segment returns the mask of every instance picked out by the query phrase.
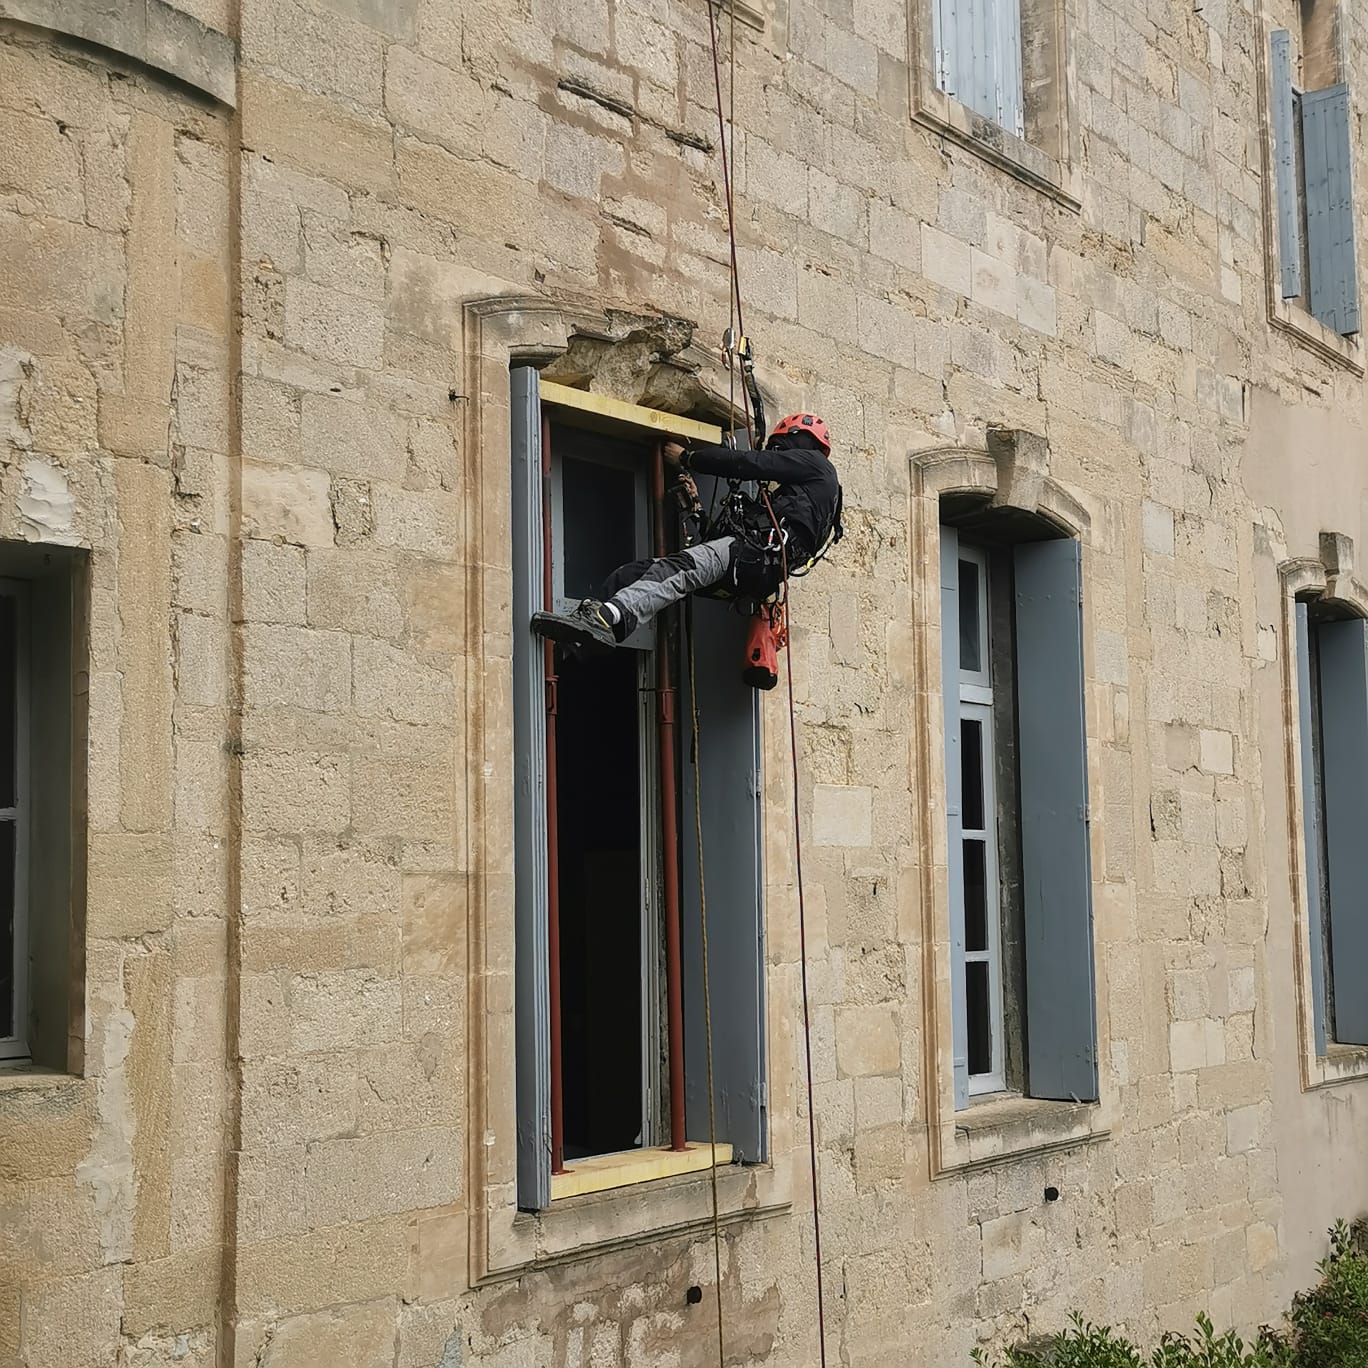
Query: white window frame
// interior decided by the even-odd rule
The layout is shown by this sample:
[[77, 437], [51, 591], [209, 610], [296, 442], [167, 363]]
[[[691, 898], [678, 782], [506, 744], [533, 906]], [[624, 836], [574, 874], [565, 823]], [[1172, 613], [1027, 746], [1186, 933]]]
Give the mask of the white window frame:
[[28, 647], [29, 618], [27, 588], [22, 581], [0, 578], [0, 596], [15, 600], [16, 628], [15, 685], [15, 806], [0, 809], [0, 821], [13, 821], [15, 829], [14, 905], [13, 951], [14, 973], [13, 1024], [18, 1028], [11, 1034], [0, 1036], [0, 1062], [21, 1062], [30, 1058], [27, 1024], [29, 1016], [28, 851], [31, 800], [29, 742], [30, 657]]
[[[986, 943], [982, 951], [964, 951], [966, 981], [964, 998], [967, 1013], [967, 965], [980, 962], [988, 965], [990, 1024], [990, 1068], [986, 1073], [968, 1073], [968, 1090], [971, 1097], [1006, 1091], [1003, 1025], [1003, 976], [1001, 946], [1001, 889], [995, 776], [996, 742], [991, 664], [992, 641], [989, 614], [989, 558], [985, 548], [959, 543], [958, 561], [973, 563], [978, 571], [977, 613], [980, 670], [960, 669], [959, 722], [974, 721], [981, 727], [983, 828], [970, 829], [962, 819], [961, 842], [982, 841], [984, 848], [984, 864]], [[960, 746], [961, 765], [966, 759], [964, 746]], [[964, 911], [967, 926], [967, 902]]]

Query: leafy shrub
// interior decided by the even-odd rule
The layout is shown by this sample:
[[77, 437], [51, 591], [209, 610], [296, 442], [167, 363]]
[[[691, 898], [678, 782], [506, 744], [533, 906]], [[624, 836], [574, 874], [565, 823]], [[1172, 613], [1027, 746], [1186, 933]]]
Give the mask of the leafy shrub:
[[1209, 1317], [1198, 1315], [1196, 1335], [1189, 1337], [1168, 1333], [1148, 1357], [1130, 1341], [1115, 1335], [1109, 1328], [1094, 1326], [1075, 1316], [1069, 1328], [1041, 1349], [1023, 1346], [1009, 1348], [1000, 1359], [989, 1359], [976, 1349], [973, 1358], [984, 1368], [1298, 1368], [1283, 1346], [1271, 1337], [1261, 1336], [1259, 1342], [1248, 1348], [1233, 1330], [1217, 1337]]
[[1109, 1328], [1095, 1326], [1074, 1315], [1069, 1328], [1043, 1348], [1016, 1346], [1007, 1349], [1001, 1358], [987, 1358], [980, 1349], [973, 1350], [973, 1360], [983, 1368], [1145, 1368], [1145, 1361], [1132, 1343], [1114, 1336]]
[[1247, 1346], [1233, 1330], [1218, 1336], [1209, 1317], [1199, 1314], [1194, 1335], [1166, 1334], [1148, 1356], [1132, 1342], [1075, 1315], [1066, 1331], [1043, 1344], [1016, 1345], [991, 1358], [976, 1348], [972, 1358], [982, 1368], [1368, 1368], [1368, 1220], [1351, 1226], [1341, 1221], [1330, 1230], [1330, 1254], [1318, 1265], [1320, 1280], [1315, 1287], [1296, 1296], [1280, 1330], [1262, 1328], [1255, 1342]]
[[1283, 1338], [1292, 1351], [1291, 1368], [1357, 1368], [1368, 1363], [1368, 1224], [1361, 1220], [1350, 1226], [1340, 1220], [1330, 1231], [1330, 1254], [1318, 1265], [1322, 1280], [1311, 1290], [1298, 1294], [1287, 1317], [1288, 1329]]

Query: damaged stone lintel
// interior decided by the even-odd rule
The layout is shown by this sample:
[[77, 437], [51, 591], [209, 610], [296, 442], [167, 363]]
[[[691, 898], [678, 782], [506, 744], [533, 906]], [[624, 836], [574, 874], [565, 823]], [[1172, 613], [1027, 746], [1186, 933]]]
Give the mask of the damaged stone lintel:
[[678, 318], [609, 313], [606, 330], [577, 330], [568, 340], [564, 349], [547, 362], [541, 372], [544, 379], [632, 404], [715, 423], [726, 428], [744, 423], [744, 414], [734, 409], [702, 379], [703, 358], [686, 355], [693, 349], [694, 324]]

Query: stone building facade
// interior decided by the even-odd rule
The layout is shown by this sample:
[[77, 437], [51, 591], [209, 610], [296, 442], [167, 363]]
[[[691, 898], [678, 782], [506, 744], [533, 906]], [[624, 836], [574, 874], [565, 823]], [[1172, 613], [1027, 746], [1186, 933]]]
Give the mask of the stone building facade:
[[[596, 1367], [715, 1363], [709, 1181], [695, 1172], [519, 1210], [515, 1100], [514, 761], [510, 365], [530, 365], [600, 399], [717, 421], [730, 413], [717, 343], [728, 318], [728, 252], [705, 0], [0, 0], [0, 566], [27, 613], [23, 943], [28, 1061], [0, 1066], [0, 1364], [25, 1368]], [[734, 70], [736, 216], [743, 301], [771, 411], [819, 410], [835, 431], [848, 536], [794, 597], [793, 638], [829, 1361], [960, 1365], [975, 1345], [1057, 1327], [1073, 1308], [1149, 1337], [1203, 1309], [1247, 1328], [1269, 1318], [1310, 1275], [1329, 1222], [1368, 1206], [1368, 1053], [1318, 1038], [1314, 893], [1305, 865], [1297, 601], [1368, 608], [1364, 351], [1281, 291], [1272, 31], [1287, 30], [1305, 71], [1331, 51], [1355, 111], [1368, 73], [1368, 25], [1348, 0], [1025, 0], [1021, 137], [945, 93], [933, 0], [765, 0], [721, 14], [724, 75]], [[1081, 546], [1097, 1101], [956, 1100], [937, 528], [954, 498], [1033, 519]], [[729, 1363], [803, 1366], [818, 1361], [784, 690], [762, 700], [766, 1163], [720, 1171], [722, 1299]], [[1359, 223], [1368, 204], [1363, 124], [1348, 125]]]

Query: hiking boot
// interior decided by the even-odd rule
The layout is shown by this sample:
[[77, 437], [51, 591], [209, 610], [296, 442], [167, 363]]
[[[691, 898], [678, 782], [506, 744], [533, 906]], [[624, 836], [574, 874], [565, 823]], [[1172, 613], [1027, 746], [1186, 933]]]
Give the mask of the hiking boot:
[[612, 647], [618, 643], [614, 628], [601, 602], [593, 599], [584, 599], [570, 614], [538, 613], [533, 616], [531, 625], [534, 632], [554, 641], [570, 645], [586, 645], [591, 643]]

